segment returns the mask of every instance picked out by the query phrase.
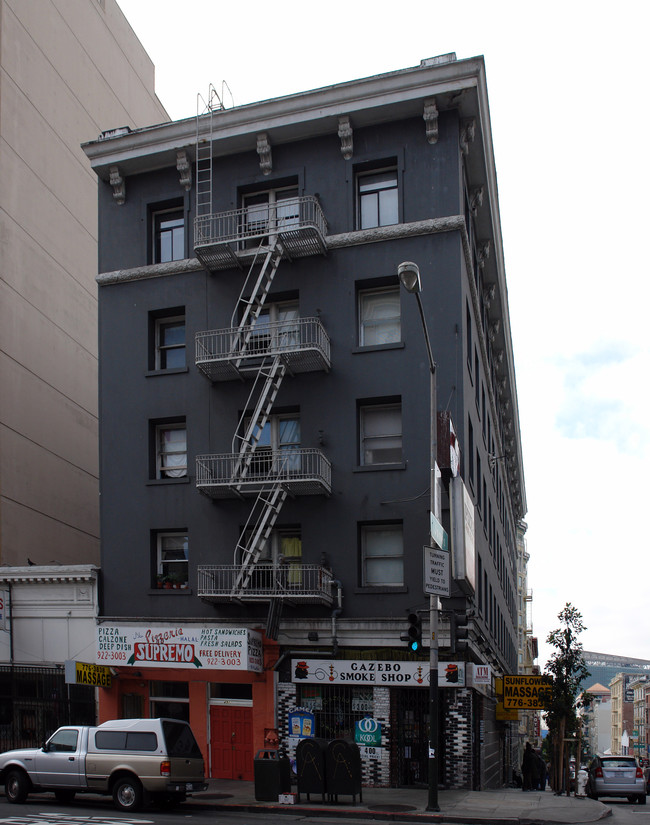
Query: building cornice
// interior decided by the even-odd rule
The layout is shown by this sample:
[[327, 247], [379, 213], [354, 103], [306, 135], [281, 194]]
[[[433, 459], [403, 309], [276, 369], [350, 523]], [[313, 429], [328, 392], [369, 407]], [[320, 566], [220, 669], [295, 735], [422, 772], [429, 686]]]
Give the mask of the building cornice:
[[0, 583], [4, 584], [23, 583], [68, 583], [91, 582], [96, 581], [99, 571], [99, 567], [92, 565], [29, 565], [27, 566], [0, 566]]

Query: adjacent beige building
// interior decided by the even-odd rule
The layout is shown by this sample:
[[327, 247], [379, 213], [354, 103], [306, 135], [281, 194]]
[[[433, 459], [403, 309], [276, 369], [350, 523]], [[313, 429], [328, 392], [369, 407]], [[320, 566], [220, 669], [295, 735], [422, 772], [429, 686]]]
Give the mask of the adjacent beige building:
[[97, 270], [97, 182], [80, 144], [117, 125], [138, 127], [170, 120], [154, 91], [154, 67], [115, 0], [0, 0], [0, 564], [97, 563], [99, 558], [97, 427], [97, 322], [95, 277]]

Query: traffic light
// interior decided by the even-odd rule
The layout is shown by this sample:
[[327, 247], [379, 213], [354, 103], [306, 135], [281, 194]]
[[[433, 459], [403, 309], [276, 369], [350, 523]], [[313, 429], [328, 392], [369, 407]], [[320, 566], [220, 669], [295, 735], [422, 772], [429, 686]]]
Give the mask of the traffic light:
[[468, 636], [469, 632], [468, 619], [465, 613], [452, 613], [450, 619], [451, 647], [452, 652], [457, 653], [467, 651], [468, 643]]
[[420, 617], [417, 612], [410, 612], [407, 617], [408, 626], [406, 633], [402, 634], [401, 639], [407, 642], [407, 646], [410, 651], [416, 653], [420, 652], [422, 648], [422, 625]]

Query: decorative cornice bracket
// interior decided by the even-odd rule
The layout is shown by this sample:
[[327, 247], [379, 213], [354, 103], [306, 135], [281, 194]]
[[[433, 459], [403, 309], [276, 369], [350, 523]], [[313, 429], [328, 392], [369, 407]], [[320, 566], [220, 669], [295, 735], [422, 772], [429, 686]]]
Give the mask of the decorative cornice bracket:
[[338, 118], [338, 136], [341, 142], [341, 152], [344, 159], [348, 160], [352, 158], [353, 154], [353, 131], [349, 116], [342, 116]]
[[192, 183], [192, 170], [185, 150], [177, 150], [176, 155], [176, 167], [179, 174], [179, 178], [180, 184], [186, 191], [190, 190]]
[[272, 170], [272, 164], [271, 147], [267, 133], [259, 133], [257, 136], [257, 152], [260, 157], [260, 168], [263, 174], [266, 175], [270, 174]]
[[475, 136], [476, 122], [474, 118], [466, 119], [461, 122], [460, 135], [459, 139], [461, 151], [466, 157], [469, 153], [470, 145], [474, 140]]
[[426, 137], [428, 142], [431, 144], [437, 143], [438, 137], [438, 110], [436, 105], [435, 98], [429, 98], [424, 101], [424, 107], [423, 118], [425, 122]]
[[118, 205], [124, 205], [126, 197], [125, 190], [125, 180], [121, 175], [118, 167], [113, 165], [110, 169], [110, 173], [109, 182], [113, 189], [113, 197]]

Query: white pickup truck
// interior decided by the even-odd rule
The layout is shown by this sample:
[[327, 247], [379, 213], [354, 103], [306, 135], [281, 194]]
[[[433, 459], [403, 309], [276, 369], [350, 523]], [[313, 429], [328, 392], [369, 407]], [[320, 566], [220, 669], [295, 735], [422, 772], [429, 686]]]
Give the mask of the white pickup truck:
[[157, 801], [168, 804], [184, 801], [187, 795], [207, 788], [204, 778], [204, 759], [190, 727], [186, 722], [172, 719], [123, 719], [106, 722], [97, 727], [71, 726], [61, 727], [39, 748], [13, 750], [0, 754], [0, 784], [4, 784], [8, 802], [23, 803], [30, 792], [52, 791], [60, 802], [71, 802], [77, 793], [112, 794], [115, 806], [122, 811], [137, 811], [144, 801]]

